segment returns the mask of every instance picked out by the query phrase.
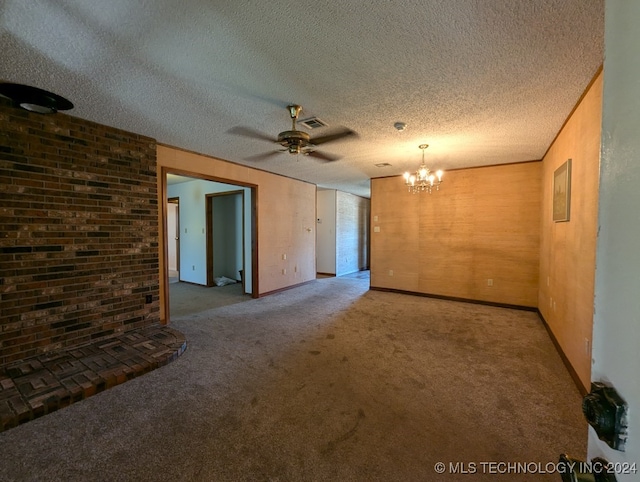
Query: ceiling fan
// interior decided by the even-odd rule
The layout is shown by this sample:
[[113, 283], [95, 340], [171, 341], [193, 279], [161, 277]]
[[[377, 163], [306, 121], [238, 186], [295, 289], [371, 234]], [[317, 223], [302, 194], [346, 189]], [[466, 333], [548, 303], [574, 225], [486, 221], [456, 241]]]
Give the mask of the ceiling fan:
[[279, 133], [276, 139], [253, 129], [245, 127], [235, 127], [229, 130], [229, 133], [280, 144], [285, 149], [281, 149], [251, 157], [247, 160], [263, 160], [283, 152], [288, 152], [291, 154], [302, 154], [317, 158], [326, 161], [334, 161], [339, 159], [339, 157], [314, 150], [317, 145], [334, 141], [357, 134], [350, 129], [344, 128], [325, 135], [312, 138], [308, 133], [296, 129], [296, 125], [298, 117], [302, 109], [300, 105], [291, 105], [287, 106], [292, 122], [292, 126], [291, 130], [284, 131]]

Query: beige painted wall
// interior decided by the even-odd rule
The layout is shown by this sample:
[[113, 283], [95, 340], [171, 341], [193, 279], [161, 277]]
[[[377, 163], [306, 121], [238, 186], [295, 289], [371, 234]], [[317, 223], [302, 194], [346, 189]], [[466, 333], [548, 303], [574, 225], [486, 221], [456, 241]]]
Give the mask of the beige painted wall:
[[[592, 324], [593, 316], [595, 255], [596, 245], [602, 102], [602, 74], [599, 74], [543, 159], [543, 189], [540, 264], [540, 286], [537, 306], [585, 388], [590, 386]], [[572, 159], [570, 222], [552, 222], [552, 192], [554, 171], [569, 158]]]
[[372, 217], [371, 244], [371, 287], [395, 289], [405, 291], [532, 307], [537, 306], [538, 291], [541, 184], [541, 162], [525, 163], [450, 171], [446, 173], [440, 191], [432, 194], [411, 194], [406, 190], [400, 177], [372, 179], [371, 213]]
[[[208, 176], [213, 180], [256, 186], [257, 218], [257, 240], [259, 249], [258, 266], [258, 294], [264, 294], [315, 279], [316, 275], [315, 258], [315, 217], [316, 185], [288, 178], [263, 171], [167, 146], [159, 145], [157, 149], [158, 183], [158, 201], [162, 204], [167, 195], [164, 193], [161, 173], [163, 168], [170, 168], [179, 171]], [[165, 289], [164, 279], [161, 275], [161, 320], [166, 321], [167, 317], [163, 310]], [[160, 236], [160, 272], [164, 274], [164, 238]], [[160, 233], [164, 231], [164, 220], [160, 214]]]

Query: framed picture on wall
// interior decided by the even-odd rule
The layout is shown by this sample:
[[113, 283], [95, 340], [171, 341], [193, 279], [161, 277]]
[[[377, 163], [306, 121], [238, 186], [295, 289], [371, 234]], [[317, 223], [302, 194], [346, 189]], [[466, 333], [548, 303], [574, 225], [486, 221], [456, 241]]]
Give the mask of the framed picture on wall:
[[570, 220], [570, 200], [571, 178], [571, 159], [569, 159], [555, 170], [553, 180], [553, 221], [558, 222], [565, 222]]

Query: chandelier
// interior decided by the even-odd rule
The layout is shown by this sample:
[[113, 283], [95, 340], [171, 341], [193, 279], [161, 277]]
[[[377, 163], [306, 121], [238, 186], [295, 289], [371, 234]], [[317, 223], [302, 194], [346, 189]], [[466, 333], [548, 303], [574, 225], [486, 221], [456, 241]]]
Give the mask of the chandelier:
[[408, 186], [409, 192], [413, 193], [426, 192], [431, 193], [434, 187], [437, 192], [442, 181], [443, 171], [439, 170], [433, 173], [426, 167], [424, 157], [425, 149], [429, 147], [428, 144], [422, 144], [418, 146], [422, 151], [422, 162], [415, 174], [411, 174], [405, 171], [404, 175], [405, 185]]

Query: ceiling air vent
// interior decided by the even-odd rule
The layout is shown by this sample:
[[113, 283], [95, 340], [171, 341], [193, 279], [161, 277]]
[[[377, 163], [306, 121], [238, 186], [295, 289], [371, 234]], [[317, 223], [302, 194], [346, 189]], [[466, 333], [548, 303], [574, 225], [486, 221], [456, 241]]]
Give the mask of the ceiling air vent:
[[300, 120], [298, 123], [311, 130], [314, 129], [327, 126], [327, 124], [316, 117], [312, 117], [304, 120]]

